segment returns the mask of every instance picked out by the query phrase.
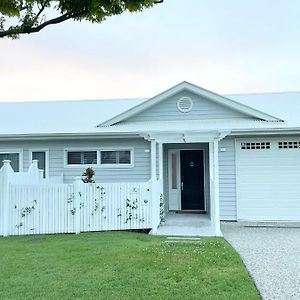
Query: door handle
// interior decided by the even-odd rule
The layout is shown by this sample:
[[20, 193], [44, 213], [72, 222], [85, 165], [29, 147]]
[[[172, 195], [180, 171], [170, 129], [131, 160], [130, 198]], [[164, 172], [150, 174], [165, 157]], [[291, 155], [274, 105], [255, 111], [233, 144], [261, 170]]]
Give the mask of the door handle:
[[181, 182], [181, 190], [183, 190], [183, 182]]

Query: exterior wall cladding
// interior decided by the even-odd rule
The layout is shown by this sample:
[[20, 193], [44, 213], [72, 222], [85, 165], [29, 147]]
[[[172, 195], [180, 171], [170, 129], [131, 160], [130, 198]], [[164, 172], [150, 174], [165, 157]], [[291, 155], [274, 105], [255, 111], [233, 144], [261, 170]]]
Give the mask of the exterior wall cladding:
[[[40, 140], [16, 141], [6, 141], [0, 142], [0, 152], [16, 150], [21, 151], [23, 155], [23, 159], [22, 164], [23, 170], [27, 170], [30, 163], [30, 150], [48, 150], [49, 154], [49, 176], [58, 176], [62, 174], [65, 182], [72, 182], [76, 176], [80, 176], [86, 167], [82, 166], [66, 166], [65, 157], [66, 149], [106, 149], [123, 148], [132, 148], [134, 152], [134, 163], [132, 167], [124, 168], [106, 168], [95, 166], [95, 180], [99, 182], [135, 182], [148, 181], [150, 178], [150, 143], [141, 138], [98, 139], [95, 138], [91, 139]], [[220, 195], [220, 211], [222, 220], [236, 220], [236, 194], [235, 161], [235, 139], [231, 137], [227, 137], [220, 142], [219, 148], [226, 148], [226, 152], [219, 152]]]
[[[225, 118], [232, 119], [244, 119], [249, 117], [243, 114], [233, 110], [229, 108], [215, 103], [191, 92], [184, 91], [171, 96], [162, 102], [126, 120], [130, 122], [161, 121], [191, 120], [223, 119]], [[184, 114], [180, 112], [177, 108], [177, 100], [183, 96], [187, 96], [193, 98], [193, 109], [188, 114]]]
[[132, 138], [128, 139], [124, 138], [112, 139], [75, 139], [36, 141], [26, 141], [4, 142], [0, 142], [0, 151], [11, 150], [17, 149], [23, 151], [23, 170], [27, 171], [30, 161], [30, 151], [36, 149], [49, 151], [49, 176], [60, 176], [63, 172], [64, 182], [72, 182], [76, 176], [81, 176], [86, 166], [66, 166], [65, 157], [66, 149], [86, 150], [93, 149], [109, 149], [113, 150], [115, 148], [132, 148], [134, 152], [134, 163], [132, 167], [124, 168], [106, 168], [94, 165], [95, 175], [95, 180], [99, 182], [127, 182], [148, 181], [150, 178], [150, 152], [148, 151], [150, 148], [150, 143], [141, 138]]

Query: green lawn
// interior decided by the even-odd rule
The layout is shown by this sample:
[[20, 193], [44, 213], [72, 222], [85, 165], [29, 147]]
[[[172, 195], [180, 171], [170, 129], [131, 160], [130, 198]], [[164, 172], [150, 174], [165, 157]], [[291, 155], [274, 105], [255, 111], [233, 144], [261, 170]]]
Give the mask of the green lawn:
[[223, 238], [203, 238], [200, 243], [178, 244], [170, 244], [164, 243], [164, 238], [151, 236], [141, 233], [119, 232], [105, 232], [74, 235], [63, 235], [31, 236], [0, 238], [0, 299], [140, 299], [259, 299], [259, 296], [239, 256]]

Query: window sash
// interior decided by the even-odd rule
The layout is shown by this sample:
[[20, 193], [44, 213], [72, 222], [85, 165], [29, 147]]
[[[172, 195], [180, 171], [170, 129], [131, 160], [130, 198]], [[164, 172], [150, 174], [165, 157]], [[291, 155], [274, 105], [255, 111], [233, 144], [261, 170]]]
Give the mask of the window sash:
[[86, 165], [84, 164], [92, 165], [97, 164], [98, 159], [97, 158], [97, 151], [68, 151], [67, 154], [67, 164], [70, 165]]
[[132, 161], [131, 152], [131, 150], [101, 150], [101, 164], [104, 165], [131, 165]]
[[133, 160], [133, 151], [131, 148], [111, 149], [103, 148], [105, 149], [88, 150], [66, 149], [65, 161], [66, 166], [92, 165], [96, 165], [99, 167], [112, 167], [116, 166], [125, 167], [132, 166]]

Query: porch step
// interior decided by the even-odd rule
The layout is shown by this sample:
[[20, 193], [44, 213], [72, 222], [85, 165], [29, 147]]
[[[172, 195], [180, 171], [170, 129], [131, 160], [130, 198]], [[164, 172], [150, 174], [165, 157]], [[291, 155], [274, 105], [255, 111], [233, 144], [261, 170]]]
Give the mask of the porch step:
[[165, 243], [198, 243], [202, 240], [200, 238], [194, 237], [183, 237], [185, 236], [180, 237], [176, 236], [172, 237], [168, 236], [166, 239]]
[[199, 241], [200, 239], [199, 237], [195, 237], [179, 236], [170, 236], [166, 237], [168, 241], [169, 240], [171, 239], [172, 240], [194, 240]]

